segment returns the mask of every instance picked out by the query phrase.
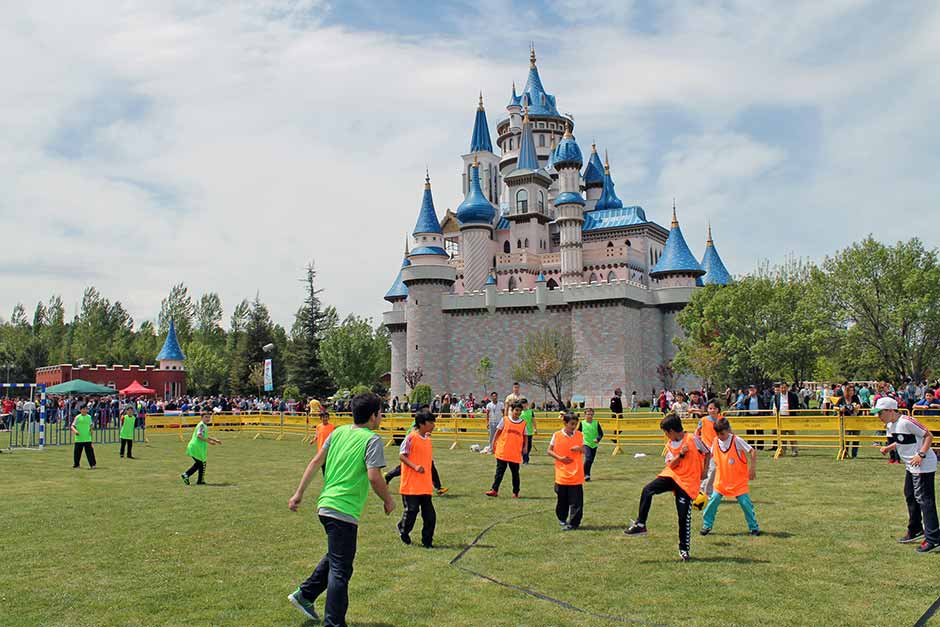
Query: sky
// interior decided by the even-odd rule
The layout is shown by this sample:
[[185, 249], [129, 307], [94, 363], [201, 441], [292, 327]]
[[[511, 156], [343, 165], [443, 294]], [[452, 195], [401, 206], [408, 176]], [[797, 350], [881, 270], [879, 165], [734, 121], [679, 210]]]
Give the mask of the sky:
[[932, 248], [940, 245], [936, 222], [940, 184], [940, 71], [940, 3], [845, 0], [775, 1], [561, 0], [534, 2], [409, 2], [290, 0], [66, 2], [6, 2], [0, 22], [0, 116], [0, 233], [5, 244], [0, 267], [0, 316], [7, 319], [18, 301], [31, 313], [37, 301], [61, 294], [71, 317], [87, 285], [124, 304], [138, 323], [155, 319], [171, 285], [184, 281], [194, 295], [218, 291], [228, 316], [239, 300], [259, 294], [275, 320], [288, 327], [301, 300], [303, 267], [313, 261], [326, 304], [379, 320], [419, 208], [427, 166], [439, 216], [460, 203], [460, 175], [481, 90], [492, 130], [504, 114], [513, 81], [526, 82], [530, 41], [536, 48], [542, 81], [562, 112], [573, 114], [582, 151], [607, 150], [619, 198], [644, 207], [650, 219], [668, 226], [673, 197], [686, 240], [700, 257], [709, 220], [719, 252], [733, 275], [794, 256], [818, 261], [868, 234], [888, 243], [918, 235]]

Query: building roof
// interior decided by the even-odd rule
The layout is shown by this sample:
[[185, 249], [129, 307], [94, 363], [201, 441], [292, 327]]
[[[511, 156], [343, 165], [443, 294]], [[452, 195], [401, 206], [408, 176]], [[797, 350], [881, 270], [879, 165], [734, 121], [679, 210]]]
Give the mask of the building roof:
[[566, 204], [574, 204], [585, 205], [585, 202], [582, 196], [576, 192], [564, 192], [557, 195], [554, 201], [555, 206]]
[[701, 278], [701, 283], [705, 285], [713, 284], [722, 285], [726, 285], [732, 282], [732, 278], [722, 261], [713, 242], [710, 225], [709, 225], [706, 245], [706, 249], [701, 262], [701, 266], [705, 273]]
[[493, 152], [485, 111], [483, 105], [482, 93], [481, 93], [478, 107], [476, 113], [470, 147], [470, 152]]
[[615, 192], [614, 185], [610, 172], [609, 161], [605, 155], [604, 173], [603, 180], [603, 190], [595, 205], [595, 209], [619, 209], [623, 207], [622, 201], [618, 198]]
[[514, 81], [512, 87], [512, 92], [510, 100], [506, 108], [513, 107], [521, 107], [521, 96], [517, 95], [515, 83]]
[[506, 230], [510, 229], [510, 223], [507, 217], [501, 215], [497, 223], [496, 228], [498, 230]]
[[650, 272], [650, 276], [656, 278], [671, 273], [691, 273], [701, 277], [705, 272], [691, 252], [683, 236], [677, 220], [674, 206], [670, 232], [659, 260]]
[[535, 48], [530, 51], [530, 66], [527, 81], [521, 97], [521, 104], [529, 108], [530, 114], [535, 115], [546, 115], [559, 116], [556, 104], [555, 97], [547, 93], [542, 84], [536, 64]]
[[[390, 302], [407, 298], [408, 294], [408, 287], [403, 283], [402, 276], [402, 272], [401, 269], [391, 287], [383, 298]], [[401, 267], [403, 269], [411, 265], [411, 262], [405, 257]]]
[[570, 128], [566, 125], [565, 135], [553, 153], [554, 157], [551, 161], [555, 168], [566, 167], [577, 167], [579, 170], [583, 162], [582, 152], [570, 131]]
[[530, 120], [527, 111], [524, 117], [523, 123], [520, 141], [521, 141], [520, 149], [516, 167], [510, 174], [523, 170], [535, 171], [539, 169], [538, 159]]
[[546, 279], [543, 272], [541, 270], [537, 276], [536, 281], [537, 282], [546, 282]]
[[494, 276], [491, 274], [489, 274], [485, 284], [488, 285], [496, 285], [496, 281]]
[[603, 184], [604, 174], [603, 165], [596, 150], [596, 145], [592, 144], [592, 153], [583, 174], [585, 185], [598, 184]]
[[584, 213], [584, 222], [582, 226], [582, 231], [590, 231], [622, 227], [643, 224], [648, 222], [644, 210], [639, 206], [630, 206], [611, 209], [592, 210]]
[[471, 170], [471, 178], [466, 197], [457, 209], [456, 216], [460, 224], [484, 224], [491, 225], [497, 213], [496, 209], [483, 194], [480, 183], [479, 172], [479, 165], [475, 158]]
[[435, 211], [431, 190], [429, 175], [426, 174], [426, 180], [422, 203], [413, 234], [416, 235], [424, 233], [442, 234], [442, 230]]
[[438, 255], [449, 256], [446, 251], [442, 248], [437, 246], [423, 246], [414, 249], [411, 251], [410, 256], [428, 255]]
[[185, 356], [182, 351], [177, 338], [174, 321], [171, 319], [168, 333], [162, 348], [157, 357], [157, 361], [181, 361], [185, 360]]

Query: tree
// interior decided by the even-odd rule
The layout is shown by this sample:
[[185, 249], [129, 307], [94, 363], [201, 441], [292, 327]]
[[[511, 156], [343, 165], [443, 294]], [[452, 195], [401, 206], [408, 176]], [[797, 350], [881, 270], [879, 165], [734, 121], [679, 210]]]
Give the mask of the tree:
[[[244, 325], [244, 332], [238, 337], [234, 353], [231, 358], [231, 366], [229, 376], [229, 389], [236, 393], [250, 393], [259, 387], [253, 378], [256, 368], [263, 369], [263, 360], [270, 358], [279, 364], [282, 353], [278, 348], [278, 342], [274, 342], [275, 336], [275, 328], [271, 321], [269, 311], [260, 299], [259, 293], [251, 303]], [[280, 386], [282, 376], [279, 372], [280, 368], [274, 368], [274, 377], [275, 389]], [[270, 343], [276, 344], [274, 350], [267, 354], [262, 348]]]
[[263, 390], [264, 378], [264, 373], [263, 362], [250, 364], [247, 379], [248, 384], [252, 389], [257, 390], [258, 396], [261, 396]]
[[480, 359], [475, 371], [476, 382], [483, 388], [483, 397], [486, 398], [492, 379], [493, 368], [494, 368], [492, 361], [487, 356]]
[[386, 363], [387, 340], [373, 330], [371, 320], [350, 315], [338, 326], [329, 331], [320, 346], [320, 356], [329, 375], [339, 388], [350, 388], [358, 384], [371, 386], [387, 368]]
[[337, 324], [337, 316], [335, 308], [331, 307], [324, 308], [318, 295], [323, 291], [316, 287], [316, 271], [312, 263], [306, 267], [306, 274], [303, 281], [306, 294], [303, 305], [298, 309], [290, 334], [287, 358], [288, 380], [306, 394], [322, 398], [334, 392], [336, 388], [327, 371], [319, 354], [321, 342], [325, 336]]
[[870, 236], [861, 242], [853, 244], [825, 261], [821, 270], [815, 276], [837, 315], [834, 324], [841, 329], [858, 329], [853, 338], [857, 343], [846, 348], [865, 348], [877, 355], [897, 381], [908, 377], [923, 378], [929, 367], [937, 364], [940, 351], [940, 267], [936, 250], [926, 250], [918, 238], [890, 246], [879, 243]]
[[161, 301], [161, 307], [158, 322], [160, 335], [164, 336], [168, 333], [170, 321], [173, 320], [178, 338], [182, 345], [188, 344], [192, 336], [193, 325], [196, 311], [195, 306], [187, 288], [183, 282], [172, 287], [168, 296]]
[[406, 386], [408, 391], [414, 390], [424, 376], [423, 369], [419, 366], [413, 369], [405, 368], [402, 373]]
[[412, 404], [417, 404], [418, 407], [431, 404], [433, 391], [430, 386], [426, 384], [417, 384], [413, 390], [410, 399]]
[[558, 328], [545, 328], [547, 329], [529, 332], [518, 351], [517, 365], [513, 368], [513, 378], [518, 381], [538, 386], [551, 396], [560, 407], [564, 405], [564, 390], [573, 386], [575, 380], [582, 367], [581, 363], [576, 359], [574, 342], [571, 336], [563, 333]]
[[195, 335], [205, 346], [220, 347], [224, 344], [224, 332], [221, 326], [223, 315], [222, 301], [217, 293], [212, 292], [202, 295], [195, 307]]
[[195, 340], [186, 347], [186, 358], [187, 382], [189, 391], [194, 394], [205, 395], [217, 394], [221, 392], [225, 383], [226, 375], [226, 364], [224, 358], [216, 349], [200, 340]]

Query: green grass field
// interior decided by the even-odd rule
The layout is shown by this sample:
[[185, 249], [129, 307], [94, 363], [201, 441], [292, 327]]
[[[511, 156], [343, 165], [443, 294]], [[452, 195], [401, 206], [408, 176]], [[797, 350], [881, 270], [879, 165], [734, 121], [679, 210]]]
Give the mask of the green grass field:
[[[493, 474], [494, 459], [464, 450], [448, 451], [439, 440], [436, 460], [450, 494], [435, 500], [439, 521], [434, 550], [402, 545], [393, 529], [401, 508], [385, 518], [379, 500], [371, 497], [362, 521], [348, 619], [354, 627], [466, 626], [547, 627], [632, 624], [689, 625], [912, 625], [940, 594], [933, 581], [940, 565], [940, 554], [921, 555], [894, 540], [904, 532], [906, 512], [901, 491], [904, 468], [890, 465], [868, 448], [861, 459], [839, 463], [828, 451], [775, 461], [762, 452], [751, 491], [764, 536], [750, 538], [737, 504], [723, 504], [712, 535], [700, 538], [701, 513], [693, 514], [692, 563], [677, 561], [675, 511], [670, 494], [656, 498], [646, 538], [626, 538], [620, 531], [636, 512], [640, 487], [662, 467], [656, 450], [639, 460], [630, 453], [612, 458], [604, 447], [587, 490], [583, 530], [561, 533], [553, 517], [552, 466], [541, 451], [522, 472], [522, 500], [484, 498]], [[182, 486], [178, 474], [190, 464], [182, 444], [174, 436], [154, 436], [151, 444], [134, 447], [139, 460], [119, 460], [116, 445], [97, 445], [98, 470], [72, 470], [70, 448], [0, 455], [0, 483], [3, 575], [0, 579], [0, 625], [305, 625], [303, 618], [285, 599], [324, 553], [325, 537], [314, 513], [319, 477], [311, 486], [301, 513], [290, 513], [286, 506], [312, 450], [297, 440], [277, 441], [215, 431], [225, 445], [209, 449], [208, 486]], [[449, 564], [485, 527], [515, 517], [492, 528], [458, 563], [465, 568], [571, 604], [591, 613], [579, 612], [485, 580]], [[385, 449], [391, 463], [398, 449]]]

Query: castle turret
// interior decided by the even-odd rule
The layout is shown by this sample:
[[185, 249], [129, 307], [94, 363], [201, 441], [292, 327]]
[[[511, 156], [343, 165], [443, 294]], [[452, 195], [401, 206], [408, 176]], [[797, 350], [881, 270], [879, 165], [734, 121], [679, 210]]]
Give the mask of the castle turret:
[[506, 108], [509, 115], [509, 128], [510, 132], [517, 133], [521, 132], [522, 124], [523, 108], [521, 102], [521, 97], [517, 94], [515, 82], [512, 83], [512, 91], [510, 100]]
[[160, 352], [157, 357], [160, 370], [185, 370], [183, 363], [185, 358], [177, 338], [174, 321], [171, 319], [167, 336]]
[[[548, 251], [549, 234], [547, 224], [551, 220], [548, 204], [548, 190], [552, 183], [551, 177], [539, 164], [529, 116], [527, 110], [524, 114], [519, 154], [515, 169], [505, 176], [505, 181], [508, 187], [508, 196], [509, 210], [505, 216], [510, 222], [510, 240], [516, 244], [512, 248], [513, 252], [519, 252], [540, 254]], [[531, 270], [532, 263], [519, 259], [520, 270]]]
[[600, 195], [596, 202], [594, 209], [619, 209], [623, 207], [623, 203], [616, 194], [610, 170], [609, 158], [605, 152], [605, 160], [603, 168], [602, 190]]
[[579, 192], [579, 173], [582, 162], [582, 154], [570, 131], [570, 127], [566, 126], [565, 135], [553, 154], [553, 164], [558, 173], [559, 192], [554, 201], [557, 212], [556, 221], [559, 228], [561, 265], [561, 279], [563, 285], [580, 283], [583, 276], [582, 226], [584, 221], [583, 212], [585, 202]]
[[463, 281], [464, 291], [476, 291], [482, 288], [492, 265], [493, 251], [493, 222], [498, 211], [486, 198], [481, 188], [479, 171], [481, 167], [475, 160], [471, 165], [469, 189], [464, 200], [458, 208], [456, 214], [457, 219], [460, 224], [460, 249], [463, 262]]
[[402, 271], [412, 264], [408, 259], [408, 248], [406, 239], [405, 254], [401, 267], [391, 287], [383, 298], [392, 304], [392, 311], [385, 315], [385, 325], [389, 332], [391, 351], [391, 368], [390, 372], [391, 384], [391, 395], [396, 396], [401, 396], [405, 390], [404, 372], [406, 367], [406, 357], [407, 337], [405, 320], [404, 316], [408, 294], [408, 289], [403, 280]]
[[408, 291], [405, 312], [406, 331], [405, 362], [408, 370], [415, 371], [420, 369], [423, 374], [420, 382], [430, 385], [434, 393], [445, 393], [449, 375], [446, 345], [447, 341], [443, 307], [443, 294], [451, 292], [456, 279], [456, 272], [442, 246], [442, 231], [434, 208], [429, 177], [426, 177], [424, 195], [413, 237], [415, 244], [408, 257], [410, 264], [401, 269], [402, 281]]
[[602, 192], [604, 181], [604, 169], [596, 149], [596, 144], [592, 143], [592, 152], [583, 174], [583, 189], [586, 193], [587, 200], [598, 200]]
[[706, 249], [700, 264], [705, 273], [700, 279], [700, 283], [703, 285], [715, 284], [720, 285], [726, 285], [732, 282], [732, 278], [722, 261], [714, 245], [712, 237], [711, 226], [709, 225], [707, 231]]
[[697, 277], [703, 276], [705, 272], [690, 250], [682, 234], [676, 215], [676, 210], [674, 205], [670, 232], [658, 261], [650, 272], [650, 277], [658, 281], [658, 287], [695, 287]]
[[499, 175], [499, 159], [493, 151], [490, 135], [481, 93], [479, 98], [470, 145], [470, 152], [462, 156], [464, 163], [462, 178], [463, 194], [467, 194], [470, 187], [470, 170], [474, 162], [479, 164], [480, 187], [487, 199], [492, 203], [498, 205], [501, 182]]

